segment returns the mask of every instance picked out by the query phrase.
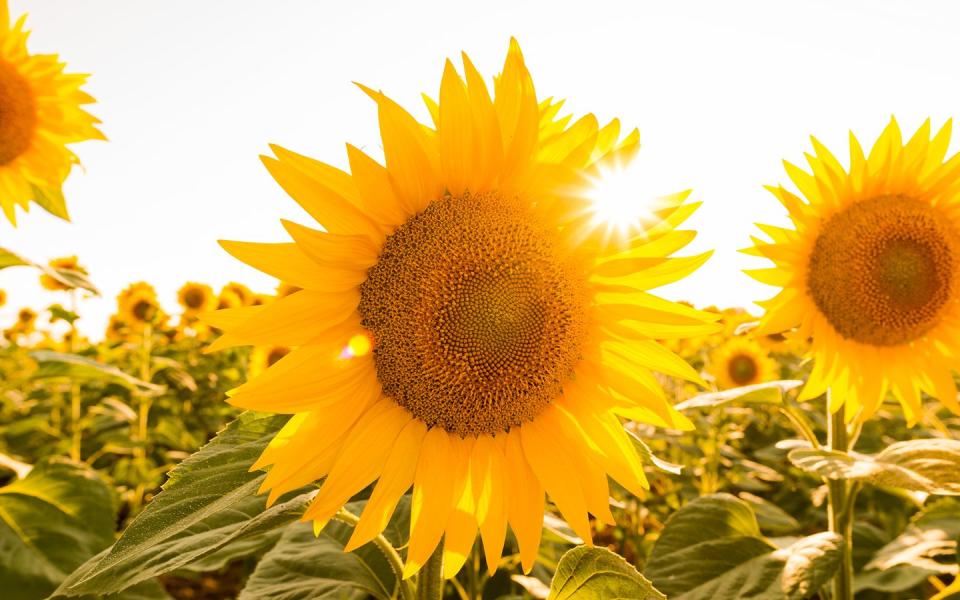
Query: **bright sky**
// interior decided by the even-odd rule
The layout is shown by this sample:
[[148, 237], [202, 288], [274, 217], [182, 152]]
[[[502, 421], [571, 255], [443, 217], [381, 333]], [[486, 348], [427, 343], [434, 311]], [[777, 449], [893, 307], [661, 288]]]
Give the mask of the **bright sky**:
[[[893, 113], [910, 132], [929, 116], [936, 126], [960, 112], [956, 41], [960, 4], [952, 1], [680, 2], [429, 2], [325, 2], [302, 0], [167, 0], [163, 2], [120, 0], [10, 0], [11, 15], [30, 12], [31, 50], [60, 53], [73, 71], [93, 73], [87, 89], [100, 101], [93, 108], [111, 142], [75, 145], [86, 170], [75, 170], [65, 188], [74, 222], [65, 224], [37, 209], [21, 217], [18, 230], [0, 221], [0, 244], [38, 261], [78, 253], [105, 297], [83, 302], [81, 329], [98, 339], [120, 288], [142, 278], [156, 285], [168, 310], [175, 310], [175, 291], [187, 279], [219, 285], [235, 279], [267, 293], [276, 283], [228, 256], [215, 244], [217, 239], [281, 241], [280, 217], [310, 222], [269, 176], [257, 158], [271, 141], [343, 167], [346, 141], [378, 154], [375, 106], [350, 81], [378, 87], [426, 119], [418, 94], [437, 92], [444, 60], [466, 50], [484, 74], [498, 73], [511, 35], [519, 38], [540, 95], [567, 98], [566, 109], [577, 115], [587, 112], [640, 127], [643, 146], [637, 162], [638, 195], [644, 198], [690, 188], [704, 204], [690, 224], [701, 232], [692, 250], [715, 249], [715, 255], [700, 272], [661, 293], [702, 304], [747, 305], [772, 293], [739, 272], [757, 264], [735, 250], [748, 245], [754, 222], [782, 222], [783, 210], [762, 185], [787, 181], [780, 160], [802, 161], [812, 133], [843, 157], [850, 128], [870, 145]], [[0, 313], [0, 327], [9, 324], [19, 306], [43, 307], [66, 299], [41, 289], [30, 269], [0, 270], [0, 285], [11, 297]]]

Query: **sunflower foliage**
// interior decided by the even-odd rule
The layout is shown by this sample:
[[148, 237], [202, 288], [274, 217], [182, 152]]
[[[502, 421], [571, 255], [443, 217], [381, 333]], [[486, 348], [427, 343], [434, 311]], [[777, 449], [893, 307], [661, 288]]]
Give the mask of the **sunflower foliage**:
[[[343, 552], [372, 489], [356, 493], [319, 536], [301, 519], [318, 492], [314, 484], [291, 490], [269, 505], [259, 491], [267, 474], [249, 468], [290, 417], [238, 411], [222, 401], [226, 391], [240, 384], [272, 351], [204, 353], [209, 334], [189, 318], [160, 317], [149, 330], [125, 327], [103, 342], [69, 341], [70, 323], [55, 307], [37, 313], [31, 332], [9, 331], [0, 353], [0, 478], [0, 535], [9, 551], [0, 558], [0, 582], [13, 598], [77, 597], [112, 594], [134, 598], [188, 598], [205, 589], [216, 595], [261, 598], [417, 597], [416, 576], [405, 580], [400, 570], [409, 541], [411, 496], [403, 496], [382, 535], [351, 553]], [[736, 388], [703, 390], [672, 378], [661, 378], [676, 407], [697, 426], [690, 432], [627, 422], [626, 427], [643, 459], [651, 491], [637, 496], [614, 484], [610, 492], [615, 526], [591, 522], [592, 549], [548, 504], [542, 540], [533, 569], [524, 573], [512, 534], [491, 577], [478, 540], [464, 569], [445, 585], [445, 597], [536, 598], [818, 598], [838, 565], [837, 536], [825, 530], [824, 481], [843, 477], [860, 485], [854, 536], [857, 598], [930, 598], [957, 576], [956, 541], [960, 533], [956, 440], [960, 419], [931, 405], [920, 428], [907, 428], [906, 416], [893, 405], [883, 407], [883, 422], [867, 421], [851, 453], [824, 450], [826, 424], [818, 400], [797, 400], [808, 366], [798, 358], [798, 347], [751, 333], [749, 314], [719, 310], [725, 331], [685, 342], [678, 352], [712, 384], [716, 358], [746, 335], [777, 365], [771, 379]], [[146, 440], [138, 437], [139, 408], [150, 405]], [[80, 394], [81, 417], [72, 422], [69, 396], [74, 386]], [[71, 459], [74, 427], [81, 432], [79, 461]]]

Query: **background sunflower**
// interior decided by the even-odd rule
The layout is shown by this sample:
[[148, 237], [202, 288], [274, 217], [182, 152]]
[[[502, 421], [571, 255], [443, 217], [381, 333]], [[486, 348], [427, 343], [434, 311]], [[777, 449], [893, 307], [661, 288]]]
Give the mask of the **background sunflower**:
[[106, 139], [96, 126], [99, 121], [84, 110], [82, 106], [95, 101], [81, 89], [87, 75], [68, 74], [56, 55], [32, 54], [26, 48], [28, 32], [24, 30], [26, 14], [11, 25], [6, 0], [0, 0], [0, 107], [4, 115], [0, 123], [0, 208], [12, 224], [16, 221], [14, 207], [19, 205], [25, 211], [32, 200], [58, 217], [68, 218], [62, 195], [61, 186], [77, 159], [66, 145], [91, 139]]

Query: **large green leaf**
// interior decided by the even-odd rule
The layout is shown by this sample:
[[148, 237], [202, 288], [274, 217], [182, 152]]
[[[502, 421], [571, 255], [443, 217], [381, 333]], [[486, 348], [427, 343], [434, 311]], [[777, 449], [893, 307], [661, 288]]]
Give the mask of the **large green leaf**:
[[830, 479], [843, 479], [867, 482], [874, 485], [945, 495], [960, 495], [960, 441], [947, 439], [920, 439], [895, 443], [875, 455], [866, 455], [853, 452], [846, 453], [820, 449], [794, 449], [789, 454], [789, 460], [796, 466], [808, 472]]
[[257, 496], [256, 492], [265, 475], [258, 472], [250, 473], [248, 469], [286, 420], [287, 416], [266, 416], [245, 412], [201, 450], [184, 461], [172, 471], [162, 491], [130, 525], [114, 546], [73, 573], [61, 586], [57, 593], [68, 595], [117, 592], [159, 574], [171, 571], [213, 553], [234, 540], [256, 535], [290, 523], [300, 517], [313, 492], [303, 492], [266, 510], [264, 496]]
[[165, 387], [140, 380], [116, 368], [79, 355], [63, 353], [47, 350], [37, 350], [30, 353], [30, 357], [37, 361], [39, 367], [31, 374], [32, 379], [66, 378], [74, 382], [83, 381], [100, 381], [119, 384], [129, 389], [150, 395], [163, 394]]
[[676, 410], [683, 411], [700, 408], [711, 408], [734, 402], [745, 404], [781, 404], [784, 393], [803, 384], [801, 380], [781, 380], [768, 382], [716, 392], [701, 394], [688, 399], [675, 405]]
[[914, 587], [932, 575], [957, 574], [958, 568], [954, 559], [957, 551], [957, 538], [960, 534], [960, 501], [949, 496], [930, 503], [912, 518], [910, 523], [901, 534], [877, 550], [856, 578], [856, 589], [872, 588], [884, 591], [904, 591]]
[[552, 581], [548, 600], [666, 600], [666, 596], [654, 588], [652, 584], [620, 556], [604, 548], [592, 548], [581, 546], [568, 551], [561, 560]]
[[756, 518], [749, 504], [728, 494], [718, 494], [699, 498], [683, 507], [671, 516], [654, 547], [645, 573], [657, 588], [674, 600], [712, 600], [718, 598], [750, 598], [756, 600], [797, 600], [810, 597], [831, 578], [839, 564], [841, 537], [830, 532], [799, 539], [786, 548], [779, 548], [761, 536]]
[[35, 268], [55, 279], [61, 283], [71, 288], [77, 288], [84, 289], [96, 295], [99, 295], [99, 291], [84, 273], [66, 269], [57, 269], [31, 261], [5, 248], [0, 247], [0, 269], [11, 267], [26, 266]]
[[[263, 598], [281, 598], [285, 600], [330, 600], [375, 598], [379, 600], [389, 600], [394, 597], [399, 583], [398, 576], [380, 550], [373, 544], [368, 544], [350, 553], [344, 552], [344, 547], [353, 532], [353, 526], [335, 519], [327, 525], [319, 536], [315, 536], [310, 523], [299, 523], [285, 529], [280, 539], [261, 559], [240, 596], [240, 600], [251, 600]], [[386, 535], [391, 538], [398, 534], [409, 514], [409, 503], [405, 498], [396, 513]], [[347, 510], [354, 514], [361, 512], [364, 502], [347, 504]], [[395, 539], [391, 542], [399, 545], [400, 539]]]
[[44, 598], [74, 569], [113, 541], [115, 505], [111, 489], [91, 470], [82, 465], [61, 460], [38, 463], [25, 477], [0, 489], [0, 589], [5, 600]]

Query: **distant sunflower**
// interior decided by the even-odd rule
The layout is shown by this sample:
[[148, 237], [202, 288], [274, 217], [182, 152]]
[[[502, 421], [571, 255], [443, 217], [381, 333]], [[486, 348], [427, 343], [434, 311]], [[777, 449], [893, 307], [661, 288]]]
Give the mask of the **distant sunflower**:
[[405, 577], [419, 570], [443, 537], [444, 575], [450, 578], [461, 568], [479, 531], [491, 572], [498, 565], [508, 522], [517, 536], [523, 568], [531, 569], [541, 540], [545, 490], [577, 533], [590, 543], [589, 513], [611, 524], [607, 474], [637, 494], [647, 485], [640, 458], [617, 415], [670, 427], [692, 427], [666, 398], [652, 371], [700, 382], [697, 372], [654, 340], [716, 331], [711, 315], [653, 296], [649, 290], [685, 277], [708, 257], [669, 258], [695, 235], [674, 229], [696, 209], [682, 193], [662, 200], [645, 229], [614, 245], [597, 226], [586, 189], [602, 168], [629, 160], [639, 147], [636, 129], [621, 139], [618, 120], [600, 128], [595, 117], [556, 117], [562, 103], [538, 100], [518, 45], [513, 41], [491, 99], [483, 78], [464, 55], [465, 81], [448, 60], [437, 103], [427, 100], [434, 126], [423, 125], [382, 93], [362, 87], [378, 106], [385, 166], [348, 144], [349, 173], [279, 147], [263, 161], [278, 183], [324, 227], [324, 231], [284, 222], [293, 244], [222, 243], [235, 257], [302, 290], [267, 305], [213, 313], [209, 322], [227, 332], [210, 349], [249, 344], [296, 347], [264, 374], [234, 391], [230, 402], [248, 409], [295, 414], [254, 466], [272, 465], [263, 487], [272, 503], [285, 492], [326, 477], [305, 518], [320, 528], [357, 492], [379, 479], [346, 549], [365, 544], [384, 529], [399, 499], [412, 486], [411, 526]]
[[756, 240], [751, 252], [775, 262], [775, 268], [749, 271], [756, 280], [783, 288], [776, 296], [763, 304], [767, 311], [761, 322], [761, 333], [777, 333], [797, 326], [800, 339], [811, 337], [814, 368], [800, 398], [811, 399], [830, 389], [832, 412], [847, 404], [847, 416], [861, 421], [874, 414], [889, 391], [899, 400], [911, 424], [921, 415], [921, 391], [937, 398], [952, 411], [960, 413], [953, 373], [960, 362], [960, 154], [944, 161], [950, 138], [949, 122], [932, 138], [928, 120], [905, 145], [896, 121], [892, 120], [867, 156], [851, 133], [849, 171], [814, 138], [815, 156], [807, 156], [812, 175], [786, 162], [787, 173], [807, 201], [780, 187], [770, 189], [788, 209], [794, 229], [760, 226], [772, 241]]
[[144, 282], [138, 282], [131, 285], [120, 293], [117, 299], [118, 303], [118, 310], [121, 320], [130, 327], [140, 329], [149, 324], [156, 324], [162, 315], [154, 287]]
[[99, 121], [82, 109], [83, 105], [93, 103], [94, 99], [80, 89], [88, 76], [64, 73], [64, 66], [56, 55], [30, 54], [26, 46], [28, 32], [24, 30], [26, 15], [22, 16], [11, 27], [6, 0], [0, 0], [0, 121], [0, 207], [11, 223], [15, 223], [15, 205], [27, 210], [30, 200], [38, 201], [46, 207], [42, 199], [60, 195], [61, 186], [77, 159], [65, 145], [89, 139], [105, 139], [95, 126]]
[[758, 343], [748, 338], [737, 337], [731, 339], [712, 353], [708, 371], [716, 379], [718, 386], [722, 389], [727, 389], [746, 386], [774, 380], [778, 377], [778, 365]]
[[184, 314], [193, 316], [207, 311], [214, 310], [217, 306], [217, 298], [210, 286], [204, 284], [192, 282], [188, 282], [178, 290], [178, 302], [184, 309]]
[[250, 306], [259, 304], [257, 301], [257, 295], [245, 285], [235, 282], [230, 282], [222, 288], [220, 296], [233, 294], [238, 298], [242, 306]]
[[249, 367], [249, 372], [251, 377], [256, 377], [278, 362], [290, 353], [291, 349], [284, 346], [272, 346], [268, 347], [258, 346], [253, 349], [250, 356]]
[[[71, 256], [54, 259], [49, 262], [49, 267], [57, 271], [62, 271], [73, 272], [84, 275], [88, 274], [86, 270], [79, 264], [77, 256]], [[40, 277], [41, 286], [48, 290], [55, 291], [60, 291], [74, 289], [50, 275], [43, 273]]]
[[6, 290], [0, 289], [0, 307], [4, 306], [6, 304], [7, 300], [7, 295], [5, 291]]
[[231, 289], [223, 288], [217, 298], [217, 309], [228, 309], [237, 308], [245, 306], [244, 299]]
[[23, 308], [18, 311], [17, 318], [17, 322], [15, 326], [21, 333], [30, 333], [34, 331], [36, 321], [38, 316], [36, 312], [29, 308]]
[[114, 342], [124, 340], [130, 332], [128, 327], [120, 315], [115, 314], [110, 316], [108, 324], [105, 333], [105, 338], [109, 341]]

